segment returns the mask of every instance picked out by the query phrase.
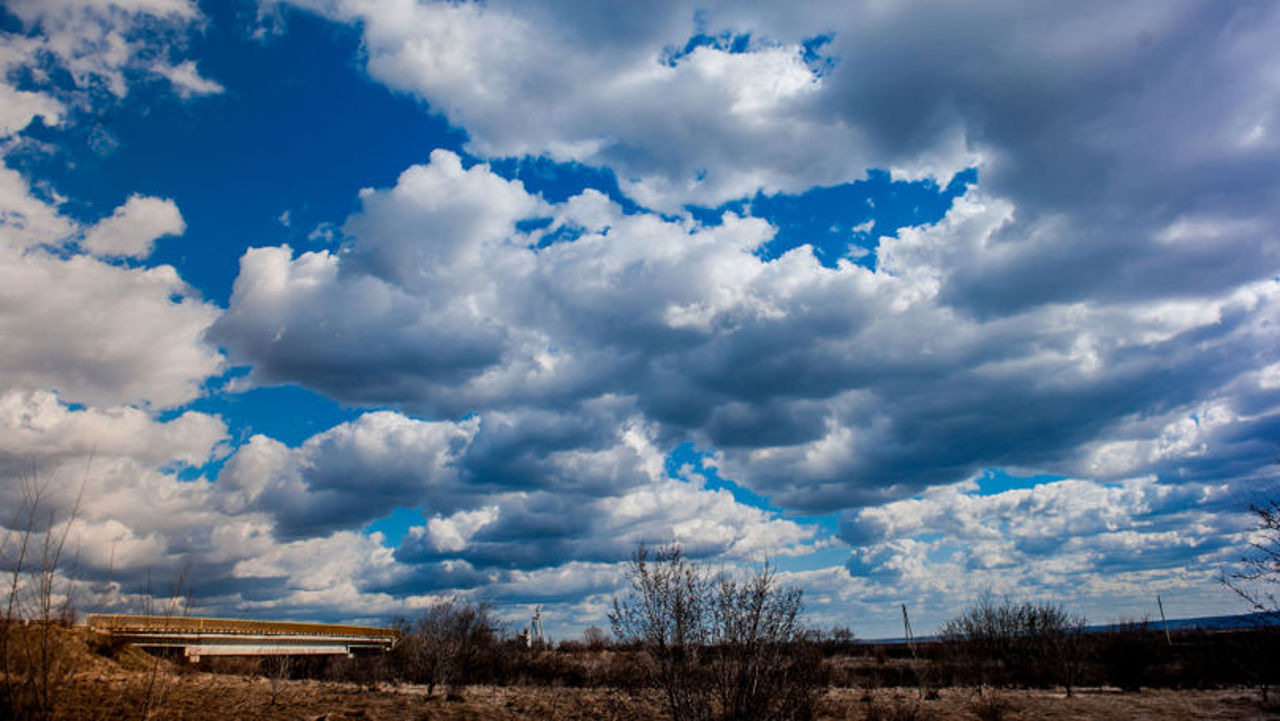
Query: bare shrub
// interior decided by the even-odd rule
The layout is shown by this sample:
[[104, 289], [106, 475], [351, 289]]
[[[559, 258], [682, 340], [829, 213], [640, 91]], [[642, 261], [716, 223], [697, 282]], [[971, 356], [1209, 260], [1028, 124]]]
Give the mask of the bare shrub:
[[970, 701], [969, 708], [980, 721], [1003, 721], [1016, 709], [1010, 700], [1003, 696], [995, 694], [986, 694], [977, 697]]
[[886, 698], [871, 698], [865, 707], [864, 718], [868, 721], [925, 721], [932, 718], [932, 714], [924, 707], [918, 699], [894, 696]]
[[321, 675], [328, 680], [354, 684], [364, 692], [376, 692], [385, 683], [395, 679], [385, 654], [360, 654], [352, 657], [340, 656], [327, 656]]
[[774, 569], [766, 565], [741, 582], [723, 575], [713, 588], [712, 619], [714, 624], [710, 658], [723, 717], [727, 719], [764, 719], [806, 717], [811, 713], [813, 690], [817, 683], [820, 660], [816, 643], [807, 636], [799, 618], [804, 606], [801, 589], [779, 586]]
[[582, 642], [587, 649], [594, 652], [602, 651], [609, 646], [609, 639], [605, 631], [596, 626], [592, 625], [584, 629]]
[[1083, 616], [1070, 615], [1061, 605], [1029, 602], [1016, 603], [1009, 599], [997, 603], [990, 594], [984, 594], [974, 606], [942, 625], [939, 635], [961, 659], [960, 668], [968, 668], [969, 680], [982, 685], [1006, 685], [1045, 686], [1060, 682], [1070, 694], [1080, 675], [1083, 662], [1083, 633], [1086, 622]]
[[638, 664], [653, 687], [661, 691], [672, 719], [786, 719], [810, 717], [820, 678], [821, 661], [815, 644], [809, 641], [801, 624], [802, 591], [779, 585], [774, 570], [767, 565], [740, 581], [727, 575], [714, 576], [687, 561], [676, 546], [664, 546], [652, 554], [642, 545], [635, 553], [627, 570], [632, 589], [624, 598], [616, 598], [609, 619], [618, 642], [639, 649]]
[[268, 680], [270, 692], [269, 697], [269, 706], [276, 706], [285, 682], [291, 677], [293, 657], [285, 654], [262, 658], [260, 666], [262, 673]]
[[1123, 621], [1115, 625], [1099, 638], [1099, 654], [1106, 681], [1127, 691], [1138, 691], [1144, 686], [1152, 685], [1154, 668], [1161, 662], [1161, 650], [1164, 646], [1163, 637], [1155, 629], [1148, 619], [1137, 621]]

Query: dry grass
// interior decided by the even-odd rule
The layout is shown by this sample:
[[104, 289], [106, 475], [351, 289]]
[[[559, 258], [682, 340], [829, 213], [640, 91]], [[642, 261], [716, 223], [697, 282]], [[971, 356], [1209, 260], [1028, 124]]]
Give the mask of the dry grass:
[[[420, 721], [478, 719], [555, 719], [566, 721], [594, 719], [637, 720], [663, 717], [657, 698], [635, 699], [613, 689], [574, 689], [539, 687], [469, 687], [455, 700], [438, 693], [428, 697], [422, 687], [400, 686], [367, 691], [350, 684], [313, 681], [285, 681], [274, 706], [268, 679], [188, 672], [172, 679], [164, 703], [150, 718], [198, 721], [230, 718], [305, 719], [329, 721], [415, 719]], [[1138, 693], [1086, 691], [1073, 696], [1031, 691], [1002, 693], [1001, 699], [1007, 707], [1003, 718], [1015, 721], [1047, 720], [1186, 721], [1205, 719], [1235, 720], [1280, 718], [1280, 713], [1264, 710], [1255, 691], [1238, 689], [1215, 691], [1149, 691]], [[981, 718], [975, 707], [976, 694], [971, 690], [944, 689], [936, 700], [919, 701], [914, 689], [877, 690], [870, 701], [864, 700], [864, 690], [832, 689], [821, 699], [819, 719], [891, 719], [897, 721], [975, 721]], [[64, 707], [64, 718], [112, 720], [139, 717], [137, 700], [144, 684], [144, 673], [123, 671], [112, 676], [80, 679]]]
[[[997, 698], [1004, 709], [1002, 718], [1012, 721], [1088, 721], [1103, 720], [1126, 721], [1175, 721], [1280, 719], [1280, 709], [1267, 710], [1254, 689], [1204, 690], [1157, 690], [1129, 693], [1103, 689], [1083, 689], [1069, 699], [1065, 694], [1040, 691], [1002, 691]], [[880, 689], [868, 701], [865, 689], [831, 689], [824, 697], [819, 710], [821, 719], [866, 719], [870, 706], [885, 709], [916, 707], [918, 715], [897, 717], [936, 721], [978, 721], [983, 709], [991, 707], [991, 702], [972, 689], [942, 689], [937, 699], [920, 701], [915, 689]]]
[[[463, 690], [459, 697], [446, 697], [442, 692], [429, 697], [421, 687], [388, 687], [375, 691], [363, 690], [350, 684], [314, 681], [284, 681], [273, 704], [269, 680], [261, 678], [236, 677], [197, 672], [175, 678], [169, 686], [164, 703], [150, 715], [158, 721], [183, 719], [193, 721], [235, 718], [253, 718], [277, 721], [300, 719], [335, 721], [411, 719], [461, 721], [465, 719], [558, 719], [562, 721], [585, 721], [589, 719], [615, 719], [625, 721], [654, 718], [653, 707], [646, 703], [636, 704], [613, 689], [561, 689], [530, 687], [473, 687]], [[86, 679], [79, 684], [63, 709], [65, 718], [114, 720], [138, 718], [139, 707], [135, 700], [142, 691], [143, 681], [139, 674], [122, 674], [112, 679]]]

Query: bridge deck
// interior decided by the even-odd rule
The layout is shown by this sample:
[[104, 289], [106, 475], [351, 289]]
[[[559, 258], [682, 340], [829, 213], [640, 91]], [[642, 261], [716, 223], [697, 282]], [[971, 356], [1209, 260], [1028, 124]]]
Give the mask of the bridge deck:
[[194, 660], [211, 655], [349, 655], [355, 650], [389, 650], [399, 641], [400, 633], [392, 629], [351, 625], [263, 621], [212, 618], [93, 614], [87, 620], [88, 629], [137, 646], [156, 648], [182, 648], [185, 655]]

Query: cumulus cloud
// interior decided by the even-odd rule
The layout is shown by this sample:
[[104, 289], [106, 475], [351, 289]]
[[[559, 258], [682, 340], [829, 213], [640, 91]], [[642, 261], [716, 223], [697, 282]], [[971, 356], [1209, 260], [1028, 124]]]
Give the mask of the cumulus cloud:
[[[408, 170], [394, 189], [362, 193], [364, 209], [346, 224], [351, 243], [341, 251], [294, 254], [287, 248], [254, 249], [245, 255], [229, 311], [216, 324], [215, 335], [264, 382], [297, 381], [353, 403], [377, 403], [392, 400], [430, 414], [510, 409], [515, 420], [540, 417], [520, 408], [557, 407], [559, 419], [579, 414], [616, 425], [640, 413], [667, 439], [690, 438], [717, 450], [722, 471], [786, 507], [819, 510], [892, 501], [996, 465], [1071, 472], [1119, 441], [1161, 444], [1156, 417], [1172, 425], [1203, 407], [1251, 407], [1241, 422], [1260, 431], [1275, 423], [1275, 394], [1258, 394], [1253, 360], [1277, 350], [1271, 333], [1280, 286], [1270, 279], [1227, 285], [1197, 301], [1116, 299], [1034, 306], [994, 317], [977, 316], [946, 302], [947, 274], [1001, 251], [997, 239], [1015, 215], [1012, 203], [971, 188], [936, 225], [908, 228], [879, 242], [879, 267], [822, 266], [805, 246], [768, 262], [754, 253], [774, 232], [764, 221], [727, 213], [716, 226], [640, 213], [629, 215], [594, 190], [549, 207], [480, 165], [462, 172], [456, 157], [438, 150], [431, 164]], [[460, 225], [432, 209], [453, 196], [473, 213], [486, 211], [465, 201], [483, 184], [503, 191], [490, 219], [470, 217]], [[1099, 476], [1112, 477], [1166, 468], [1198, 454], [1192, 445], [1166, 442], [1163, 450]], [[1261, 467], [1269, 458], [1256, 445], [1218, 446], [1244, 466]], [[542, 213], [553, 219], [543, 230], [521, 231], [517, 220]], [[564, 443], [590, 443], [595, 421], [570, 432]], [[578, 234], [572, 241], [541, 243], [565, 228]]]
[[[226, 453], [227, 428], [219, 418], [191, 410], [164, 422], [136, 408], [118, 405], [95, 408], [73, 408], [50, 392], [9, 390], [0, 396], [0, 495], [6, 508], [19, 509], [24, 493], [39, 491], [47, 510], [68, 513], [80, 496], [78, 530], [86, 552], [86, 572], [105, 575], [110, 569], [110, 548], [113, 543], [123, 544], [122, 553], [138, 553], [156, 564], [178, 563], [184, 549], [191, 549], [201, 535], [211, 533], [220, 515], [211, 505], [211, 487], [205, 482], [180, 483], [173, 474], [185, 468], [198, 468]], [[120, 566], [128, 574], [144, 574], [147, 564]]]
[[[548, 155], [556, 159], [614, 167], [627, 191], [643, 202], [677, 208], [683, 202], [713, 203], [753, 192], [760, 185], [775, 189], [859, 176], [868, 165], [860, 162], [859, 146], [831, 132], [836, 126], [810, 115], [823, 80], [806, 60], [801, 38], [765, 38], [740, 54], [710, 43], [676, 54], [695, 31], [693, 8], [670, 2], [641, 10], [616, 9], [609, 12], [545, 5], [526, 9], [498, 4], [417, 4], [321, 1], [298, 4], [339, 20], [361, 23], [369, 50], [368, 69], [374, 77], [398, 89], [418, 94], [470, 132], [472, 150], [486, 156]], [[840, 148], [834, 153], [812, 153], [804, 138], [827, 134]], [[741, 163], [735, 158], [743, 147], [753, 147], [753, 158]], [[633, 21], [613, 16], [614, 12], [638, 15]]]
[[[466, 548], [475, 534], [498, 519], [501, 510], [496, 506], [486, 506], [480, 509], [469, 511], [459, 511], [447, 517], [436, 516], [429, 521], [425, 528], [425, 538], [436, 552], [457, 552]], [[422, 528], [419, 526], [417, 535], [422, 537]]]
[[985, 182], [1028, 209], [1064, 204], [1107, 211], [1136, 203], [1182, 208], [1204, 204], [1214, 188], [1257, 173], [1278, 148], [1272, 126], [1277, 91], [1260, 69], [1273, 60], [1274, 8], [1193, 2], [1135, 4], [1120, 10], [1103, 1], [1035, 11], [1011, 2], [981, 6], [791, 3], [784, 9], [761, 5], [670, 2], [645, 7], [643, 23], [571, 2], [406, 5], [388, 0], [302, 0], [294, 4], [362, 28], [370, 75], [396, 89], [418, 94], [470, 132], [470, 149], [484, 156], [547, 155], [614, 168], [625, 190], [643, 202], [670, 209], [688, 202], [712, 205], [762, 189], [794, 191], [856, 179], [871, 167], [891, 168], [904, 176], [948, 179], [956, 169], [981, 163]]
[[7, 80], [10, 75], [34, 59], [39, 44], [34, 40], [5, 36], [0, 43], [0, 138], [8, 137], [24, 129], [38, 116], [45, 125], [53, 126], [60, 123], [66, 111], [65, 104], [48, 94], [28, 89], [20, 89]]
[[[216, 483], [228, 512], [263, 512], [276, 521], [276, 534], [283, 538], [316, 538], [377, 520], [399, 507], [420, 508], [428, 517], [405, 536], [395, 556], [414, 565], [466, 562], [468, 568], [541, 568], [581, 560], [619, 563], [639, 543], [680, 542], [697, 555], [726, 555], [743, 558], [804, 553], [816, 531], [737, 502], [727, 490], [710, 491], [697, 479], [691, 482], [666, 477], [660, 454], [641, 427], [606, 431], [593, 450], [572, 435], [570, 447], [541, 438], [532, 427], [522, 425], [515, 440], [502, 415], [474, 417], [458, 423], [418, 421], [393, 412], [375, 412], [316, 435], [294, 449], [257, 435], [228, 460]], [[524, 467], [522, 475], [503, 477]]]
[[58, 244], [71, 234], [76, 225], [72, 221], [62, 216], [54, 205], [35, 196], [27, 179], [20, 173], [7, 167], [0, 166], [0, 247], [11, 252], [22, 252], [34, 246]]
[[[328, 590], [333, 603], [325, 612], [361, 615], [362, 586], [387, 583], [392, 570], [391, 550], [382, 546], [380, 537], [345, 531], [296, 543], [278, 541], [272, 516], [240, 508], [236, 489], [200, 477], [182, 481], [180, 470], [199, 470], [229, 453], [227, 427], [219, 418], [191, 410], [164, 422], [132, 407], [73, 408], [49, 392], [8, 391], [0, 395], [0, 506], [17, 510], [37, 496], [41, 513], [52, 512], [58, 529], [77, 507], [68, 538], [68, 553], [76, 555], [76, 581], [84, 598], [109, 608], [133, 611], [153, 596], [164, 596], [189, 568], [197, 570], [179, 594], [193, 593], [199, 608], [235, 616], [268, 603], [286, 613], [289, 606], [280, 599]], [[333, 583], [338, 577], [347, 579], [345, 599]]]
[[737, 502], [727, 490], [716, 491], [675, 479], [658, 479], [614, 496], [593, 499], [568, 491], [506, 494], [490, 498], [497, 503], [473, 510], [431, 518], [426, 525], [411, 528], [396, 555], [402, 560], [413, 564], [459, 558], [478, 568], [513, 568], [529, 570], [574, 562], [621, 563], [640, 544], [678, 543], [694, 557], [712, 557], [751, 561], [811, 553], [817, 530]]
[[[204, 380], [221, 369], [223, 356], [204, 341], [204, 334], [219, 312], [196, 297], [171, 266], [123, 268], [83, 255], [66, 256], [59, 250], [78, 225], [60, 214], [55, 206], [34, 196], [28, 184], [13, 170], [0, 171], [0, 327], [6, 340], [0, 351], [0, 378], [8, 389], [57, 390], [66, 400], [96, 404], [139, 403], [165, 409], [197, 398]], [[140, 199], [126, 204], [119, 213], [90, 231], [93, 246], [111, 252], [133, 252], [150, 243], [152, 233], [182, 223], [172, 202]]]
[[[78, 501], [80, 510], [69, 541], [77, 554], [79, 580], [111, 607], [128, 608], [150, 592], [163, 593], [186, 566], [198, 569], [188, 588], [202, 611], [226, 614], [261, 613], [375, 620], [384, 613], [402, 612], [453, 592], [514, 599], [539, 597], [575, 604], [581, 592], [608, 593], [621, 581], [617, 565], [638, 542], [682, 541], [698, 555], [751, 559], [801, 552], [815, 531], [734, 501], [729, 493], [647, 472], [642, 485], [615, 495], [510, 491], [479, 495], [458, 478], [473, 473], [463, 452], [477, 423], [454, 425], [417, 421], [389, 412], [370, 413], [290, 448], [259, 435], [233, 453], [216, 479], [181, 480], [178, 471], [201, 468], [229, 453], [227, 427], [216, 417], [191, 411], [165, 422], [131, 407], [74, 408], [47, 392], [9, 392], [0, 397], [0, 502], [17, 509], [27, 491], [38, 489], [46, 508], [60, 510], [60, 519]], [[419, 504], [432, 516], [407, 534], [397, 550], [379, 533], [367, 534], [353, 529], [399, 505]], [[587, 508], [591, 523], [571, 522], [574, 515]], [[618, 443], [637, 445], [623, 434]]]
[[[0, 380], [7, 389], [56, 390], [65, 401], [108, 406], [127, 403], [167, 409], [198, 397], [204, 379], [220, 370], [223, 356], [202, 338], [218, 310], [200, 300], [170, 266], [125, 268], [74, 252], [73, 239], [81, 234], [83, 248], [101, 256], [146, 258], [158, 236], [183, 233], [186, 225], [172, 200], [134, 195], [111, 216], [86, 229], [58, 208], [66, 199], [46, 187], [35, 193], [28, 178], [6, 165], [0, 168], [0, 328], [6, 340], [0, 355]], [[167, 50], [200, 17], [195, 5], [184, 0], [152, 0], [89, 2], [19, 0], [4, 8], [20, 21], [21, 28], [0, 34], [0, 96], [15, 102], [0, 103], [0, 151], [6, 156], [16, 145], [15, 137], [38, 116], [49, 126], [65, 122], [69, 109], [93, 109], [106, 98], [119, 99], [128, 92], [127, 72], [145, 58]]]
[[[57, 450], [109, 417], [158, 442], [137, 448], [110, 434], [113, 485], [96, 489], [85, 539], [118, 545], [133, 565], [196, 559], [209, 567], [209, 597], [245, 610], [388, 609], [461, 588], [516, 601], [542, 597], [582, 616], [618, 585], [618, 563], [635, 542], [680, 541], [702, 556], [746, 559], [808, 552], [824, 542], [813, 527], [742, 503], [696, 479], [667, 478], [663, 454], [683, 441], [707, 450], [718, 472], [792, 513], [842, 513], [840, 536], [855, 552], [843, 569], [796, 573], [822, 604], [887, 602], [895, 590], [940, 608], [960, 589], [1131, 597], [1206, 579], [1228, 546], [1243, 541], [1241, 515], [1223, 512], [1246, 489], [1275, 476], [1265, 439], [1279, 431], [1277, 173], [1274, 7], [1190, 2], [1025, 7], [800, 3], [781, 8], [678, 2], [608, 10], [571, 3], [406, 3], [389, 0], [314, 0], [295, 4], [358, 28], [370, 77], [416, 96], [466, 131], [471, 160], [440, 149], [385, 188], [369, 188], [327, 249], [255, 248], [244, 254], [226, 313], [191, 298], [171, 268], [127, 268], [66, 251], [69, 237], [96, 255], [145, 258], [157, 236], [182, 232], [182, 216], [171, 202], [137, 195], [95, 228], [78, 228], [10, 171], [0, 173], [0, 310], [5, 338], [0, 379], [22, 391], [0, 405], [15, 440], [69, 461], [84, 449]], [[806, 245], [769, 258], [775, 227], [752, 212], [751, 198], [850, 182], [875, 167], [944, 184], [967, 166], [980, 172], [941, 220], [875, 239], [874, 263], [822, 265]], [[204, 332], [260, 383], [296, 383], [372, 411], [293, 446], [256, 435], [231, 456], [215, 482], [177, 483], [161, 454], [195, 466], [218, 445], [218, 425], [197, 413], [160, 423], [122, 405], [178, 406], [222, 365]], [[142, 16], [186, 26], [199, 21], [192, 3], [153, 0], [136, 4], [14, 3], [26, 34], [7, 34], [0, 61], [12, 68], [45, 52], [81, 86], [121, 96], [140, 61], [131, 33]], [[594, 189], [551, 203], [484, 162], [530, 155], [606, 168], [641, 209], [632, 213]], [[82, 98], [4, 86], [0, 133], [62, 120]], [[981, 496], [968, 480], [988, 467], [1071, 476], [1075, 479]], [[185, 96], [219, 91], [189, 60], [147, 64]], [[424, 521], [399, 540], [355, 532], [399, 508], [420, 508]], [[126, 502], [141, 493], [161, 499], [165, 519], [144, 520]]]
[[[938, 488], [916, 497], [844, 514], [839, 535], [856, 549], [846, 566], [852, 577], [823, 580], [824, 587], [858, 592], [857, 605], [883, 595], [904, 599], [914, 598], [940, 621], [938, 610], [989, 591], [1015, 597], [1066, 602], [1089, 613], [1094, 620], [1114, 620], [1128, 609], [1145, 607], [1144, 597], [1156, 590], [1181, 592], [1179, 615], [1213, 614], [1218, 602], [1212, 595], [1216, 575], [1237, 556], [1252, 527], [1252, 519], [1240, 511], [1240, 501], [1251, 489], [1223, 483], [1162, 484], [1153, 477], [1137, 477], [1114, 483], [1069, 479], [983, 494], [975, 480]], [[867, 607], [867, 614], [887, 615]]]
[[192, 411], [188, 411], [162, 424], [143, 411], [129, 406], [84, 409], [73, 411], [55, 394], [47, 391], [8, 391], [0, 396], [0, 429], [4, 430], [0, 443], [0, 452], [12, 458], [21, 458], [25, 455], [48, 459], [91, 456], [97, 453], [105, 457], [128, 457], [141, 463], [157, 467], [170, 464], [203, 465], [226, 435], [226, 426], [216, 417]]
[[[1194, 115], [1158, 88], [1171, 80], [1156, 58], [1180, 57], [1177, 36], [1212, 56], [1209, 72], [1225, 76], [1237, 53], [1263, 53], [1259, 36], [1232, 13], [1189, 6], [1139, 8], [1086, 48], [1059, 24], [993, 5], [982, 21], [925, 22], [909, 8], [831, 17], [806, 7], [792, 21], [715, 7], [699, 20], [745, 31], [767, 25], [777, 43], [684, 44], [691, 13], [657, 11], [660, 21], [619, 40], [627, 47], [552, 110], [531, 89], [559, 88], [585, 44], [541, 42], [581, 31], [590, 18], [563, 18], [556, 7], [417, 5], [394, 23], [376, 2], [322, 7], [331, 16], [362, 19], [373, 76], [422, 96], [466, 127], [479, 155], [538, 153], [607, 165], [639, 200], [665, 209], [855, 178], [870, 165], [947, 180], [955, 168], [980, 163], [979, 178], [936, 224], [911, 226], [877, 240], [874, 265], [821, 264], [806, 245], [769, 260], [759, 252], [776, 232], [745, 205], [705, 223], [684, 214], [628, 213], [594, 189], [552, 204], [488, 169], [439, 150], [388, 189], [365, 190], [339, 250], [297, 254], [285, 247], [246, 253], [231, 304], [213, 333], [259, 382], [298, 382], [354, 404], [392, 403], [429, 417], [481, 419], [459, 468], [491, 495], [436, 509], [400, 543], [397, 559], [493, 589], [514, 574], [576, 562], [615, 564], [633, 542], [680, 539], [713, 555], [752, 557], [748, 547], [815, 548], [804, 528], [737, 505], [716, 509], [711, 491], [643, 472], [601, 428], [640, 428], [656, 449], [691, 440], [711, 452], [718, 471], [788, 510], [822, 513], [845, 509], [841, 535], [855, 550], [830, 598], [886, 599], [896, 588], [944, 608], [956, 588], [1047, 594], [1085, 588], [1090, 599], [1207, 581], [1206, 569], [1243, 538], [1229, 500], [1268, 476], [1280, 401], [1271, 370], [1278, 297], [1273, 176], [1241, 189], [1236, 174], [1271, 152], [1263, 134], [1249, 154], [1154, 146], [1142, 133], [1160, 107], [1182, 131], [1229, 122]], [[987, 499], [957, 484], [989, 467], [1077, 476], [1081, 480]], [[735, 124], [750, 116], [765, 132], [790, 111], [832, 125], [786, 145], [802, 163], [775, 163], [768, 141], [748, 142]], [[629, 82], [626, 100], [671, 110], [674, 121], [624, 128], [584, 97]], [[733, 96], [739, 65], [780, 59], [775, 94]], [[515, 44], [448, 55], [433, 34], [458, 32], [457, 49], [471, 48], [477, 29], [511, 33]], [[1106, 80], [1125, 57], [1141, 65], [1144, 84], [1124, 103]], [[528, 134], [483, 109], [492, 89], [535, 120]], [[1240, 87], [1204, 89], [1230, 108], [1248, 105], [1260, 79], [1243, 69]], [[802, 40], [834, 27], [829, 65], [812, 65]], [[923, 50], [945, 36], [967, 52], [972, 74], [956, 58]], [[717, 133], [717, 141], [672, 139], [685, 126]], [[1063, 115], [1053, 118], [1017, 98], [1024, 91]], [[1197, 21], [1230, 30], [1230, 41], [1200, 33]], [[589, 507], [586, 531], [564, 519]], [[783, 83], [787, 68], [809, 74], [803, 84]], [[694, 100], [679, 94], [681, 82], [704, 89]], [[566, 120], [539, 130], [540, 111]], [[852, 158], [852, 168], [831, 170], [831, 158]], [[891, 89], [920, 88], [895, 104]], [[731, 157], [716, 156], [719, 141], [737, 148]], [[755, 103], [750, 113], [734, 114], [734, 102]], [[919, 494], [932, 510], [911, 515]], [[589, 597], [607, 586], [573, 586]]]
[[396, 508], [428, 504], [447, 508], [462, 491], [456, 463], [478, 429], [475, 419], [458, 423], [417, 421], [392, 412], [371, 413], [313, 436], [296, 449], [264, 436], [255, 436], [229, 461], [219, 478], [219, 487], [229, 494], [235, 510], [259, 510], [270, 513], [277, 521], [277, 530], [284, 538], [310, 536], [358, 526], [387, 514]]
[[171, 200], [134, 194], [110, 215], [87, 230], [82, 243], [84, 248], [99, 256], [144, 258], [150, 254], [155, 240], [161, 237], [182, 234], [187, 229], [177, 205]]

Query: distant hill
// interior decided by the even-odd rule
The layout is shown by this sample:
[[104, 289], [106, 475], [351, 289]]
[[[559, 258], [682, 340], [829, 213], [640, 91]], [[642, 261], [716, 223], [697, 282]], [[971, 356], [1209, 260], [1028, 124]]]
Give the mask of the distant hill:
[[[1280, 627], [1280, 617], [1263, 613], [1200, 617], [1179, 619], [1169, 619], [1167, 623], [1170, 631], [1219, 631], [1271, 626]], [[1133, 622], [1089, 625], [1085, 627], [1085, 631], [1090, 633], [1115, 631], [1142, 621], [1138, 620]], [[858, 639], [856, 643], [867, 644], [906, 644], [906, 639], [901, 637], [874, 639]], [[937, 635], [922, 635], [915, 637], [915, 642], [926, 643], [938, 640]], [[1147, 626], [1154, 630], [1162, 630], [1161, 620], [1157, 619], [1146, 619]]]
[[[1168, 619], [1169, 631], [1204, 630], [1229, 630], [1267, 626], [1280, 626], [1280, 620], [1273, 615], [1260, 613], [1201, 617], [1181, 619]], [[1114, 624], [1089, 625], [1086, 630], [1092, 632], [1103, 632], [1117, 630], [1127, 624]], [[1147, 619], [1147, 623], [1153, 628], [1161, 628], [1160, 619]]]

